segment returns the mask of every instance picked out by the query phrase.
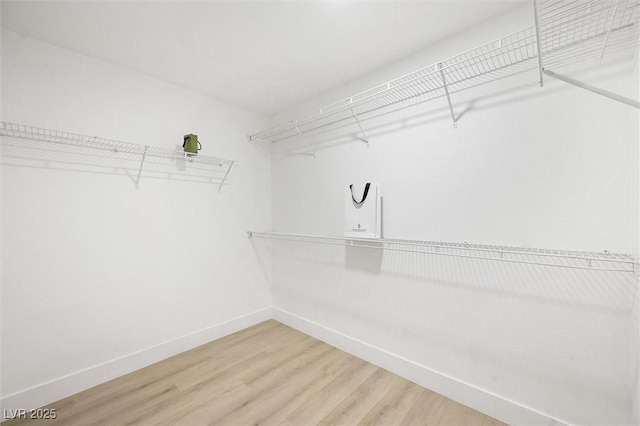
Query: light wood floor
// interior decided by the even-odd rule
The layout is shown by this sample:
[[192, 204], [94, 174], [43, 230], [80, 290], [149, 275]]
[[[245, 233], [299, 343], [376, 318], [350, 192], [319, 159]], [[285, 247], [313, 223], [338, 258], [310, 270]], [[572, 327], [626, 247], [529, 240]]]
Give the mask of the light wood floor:
[[1, 426], [11, 426], [37, 423], [42, 426], [67, 425], [147, 425], [157, 424], [192, 425], [273, 424], [296, 425], [328, 424], [443, 425], [498, 425], [502, 423], [275, 321], [270, 320], [51, 404], [48, 408], [57, 408], [58, 417], [54, 420], [10, 420]]

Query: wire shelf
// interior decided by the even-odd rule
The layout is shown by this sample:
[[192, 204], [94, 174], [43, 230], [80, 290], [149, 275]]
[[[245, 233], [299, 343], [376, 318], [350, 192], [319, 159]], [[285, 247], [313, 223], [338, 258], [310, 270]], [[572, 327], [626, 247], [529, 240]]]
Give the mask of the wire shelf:
[[612, 60], [631, 59], [635, 56], [640, 35], [640, 2], [636, 0], [603, 0], [581, 1], [553, 0], [536, 0], [537, 21], [539, 26], [540, 46], [542, 65], [545, 69], [577, 69], [601, 63], [603, 59]]
[[447, 91], [453, 93], [536, 67], [535, 30], [531, 27], [507, 36], [385, 83], [300, 117], [287, 123], [249, 136], [250, 141], [265, 141], [275, 143], [304, 134], [313, 134], [326, 128], [330, 128], [338, 124], [351, 124], [384, 114], [396, 111], [447, 95]]
[[539, 67], [541, 74], [544, 69], [579, 65], [583, 67], [592, 62], [633, 56], [637, 50], [640, 23], [639, 0], [595, 0], [591, 1], [545, 0], [535, 0], [537, 25], [527, 28], [385, 83], [275, 127], [250, 135], [248, 140], [275, 143], [298, 137], [312, 136], [344, 126], [357, 124], [365, 137], [361, 122], [438, 98], [447, 97], [454, 125], [457, 121], [449, 95]]
[[430, 255], [456, 257], [523, 264], [588, 270], [593, 271], [638, 273], [638, 260], [627, 254], [618, 254], [607, 252], [589, 252], [517, 247], [462, 243], [393, 239], [386, 238], [376, 239], [366, 239], [273, 232], [256, 232], [248, 231], [249, 238], [257, 238], [353, 247], [394, 251], [418, 253]]
[[[102, 163], [111, 161], [110, 164], [137, 169], [138, 175], [135, 181], [137, 187], [144, 166], [147, 170], [157, 172], [161, 171], [198, 177], [207, 178], [218, 183], [220, 189], [227, 179], [232, 166], [238, 163], [232, 160], [202, 155], [195, 155], [176, 150], [172, 150], [91, 136], [41, 128], [6, 122], [0, 122], [0, 143], [2, 147], [1, 156], [6, 157], [14, 157], [26, 159], [42, 157], [35, 152], [47, 152], [56, 155], [56, 159], [63, 161], [66, 156], [86, 156], [94, 159], [99, 158]], [[171, 170], [166, 168], [176, 166], [176, 164], [182, 165], [182, 171]]]

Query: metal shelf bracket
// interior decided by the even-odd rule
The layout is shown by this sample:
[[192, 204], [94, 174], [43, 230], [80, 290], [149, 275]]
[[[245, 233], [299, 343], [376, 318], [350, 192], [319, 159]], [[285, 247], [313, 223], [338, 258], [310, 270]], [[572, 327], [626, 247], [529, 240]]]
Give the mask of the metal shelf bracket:
[[448, 103], [449, 108], [452, 120], [452, 126], [453, 128], [457, 128], [457, 122], [453, 108], [447, 83], [442, 65], [442, 62], [439, 62], [437, 68], [439, 69], [441, 76], [443, 85]]
[[[640, 109], [640, 102], [575, 79], [566, 75], [596, 67], [622, 61], [627, 61], [637, 54], [640, 37], [640, 0], [592, 0], [588, 2], [567, 2], [552, 0], [532, 0], [534, 13], [536, 44], [541, 87], [544, 75]], [[607, 62], [603, 61], [607, 54]]]
[[543, 70], [543, 73], [551, 77], [565, 82], [581, 88], [598, 94], [634, 107], [640, 109], [640, 101], [634, 100], [612, 92], [597, 87], [574, 79], [570, 77], [563, 75], [547, 70]]
[[[367, 145], [367, 147], [370, 147], [369, 140], [365, 131], [364, 130], [362, 125], [358, 117], [353, 108], [352, 106], [350, 109], [351, 113], [356, 121], [363, 136], [363, 140]], [[352, 99], [350, 99], [351, 104], [352, 103]]]
[[538, 9], [537, 0], [532, 0], [534, 11], [535, 31], [535, 35], [537, 54], [540, 87], [544, 87], [544, 79], [543, 81], [544, 70], [542, 57], [542, 53], [540, 35], [540, 31], [539, 14]]
[[149, 147], [144, 145], [144, 149], [141, 160], [137, 175], [135, 182], [135, 187], [138, 191], [139, 187], [139, 183], [141, 175], [147, 152]]
[[219, 194], [221, 190], [234, 164], [234, 161], [230, 161], [229, 165], [225, 173], [223, 178], [218, 187], [218, 192]]

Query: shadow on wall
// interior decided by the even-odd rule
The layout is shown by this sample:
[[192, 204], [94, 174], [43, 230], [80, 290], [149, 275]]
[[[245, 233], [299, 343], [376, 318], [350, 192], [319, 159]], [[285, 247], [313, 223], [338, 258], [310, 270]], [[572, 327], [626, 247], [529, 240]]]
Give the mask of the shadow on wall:
[[[497, 386], [515, 377], [526, 382], [553, 384], [562, 384], [554, 388], [556, 396], [568, 403], [580, 405], [580, 398], [585, 394], [596, 397], [600, 401], [614, 401], [617, 406], [629, 406], [628, 395], [625, 387], [617, 384], [615, 378], [608, 377], [604, 370], [584, 369], [578, 362], [574, 365], [564, 365], [566, 356], [560, 354], [565, 348], [559, 349], [537, 338], [530, 341], [529, 327], [521, 326], [518, 334], [509, 333], [507, 323], [516, 326], [523, 324], [530, 326], [524, 318], [539, 320], [539, 328], [554, 335], [554, 339], [565, 337], [569, 345], [574, 340], [570, 328], [562, 325], [554, 326], [553, 321], [540, 320], [544, 314], [530, 316], [525, 313], [514, 320], [514, 306], [506, 308], [498, 317], [502, 321], [488, 320], [483, 307], [477, 308], [474, 315], [478, 324], [466, 328], [474, 331], [463, 330], [456, 337], [443, 327], [437, 329], [443, 318], [458, 328], [460, 320], [453, 317], [459, 313], [443, 313], [435, 310], [416, 317], [420, 320], [409, 324], [405, 321], [407, 316], [418, 311], [415, 307], [407, 314], [395, 319], [397, 312], [368, 310], [359, 306], [348, 312], [332, 299], [322, 298], [302, 288], [292, 296], [303, 306], [321, 305], [325, 316], [333, 318], [348, 318], [363, 323], [381, 335], [396, 336], [401, 342], [388, 346], [367, 339], [363, 336], [346, 333], [351, 338], [363, 340], [376, 347], [443, 374], [452, 374], [442, 366], [431, 366], [428, 361], [431, 354], [425, 354], [425, 359], [420, 359], [420, 351], [413, 349], [414, 354], [407, 356], [403, 355], [404, 349], [427, 344], [430, 352], [448, 353], [456, 360], [467, 359], [486, 368], [491, 367], [490, 381]], [[536, 347], [525, 356], [513, 356], [511, 346], [528, 346]], [[499, 335], [509, 340], [504, 346], [498, 346], [483, 337], [491, 334]], [[621, 325], [629, 317], [625, 315], [605, 321]], [[463, 377], [453, 373], [454, 380], [470, 383]], [[570, 364], [582, 356], [569, 353]], [[391, 298], [385, 298], [390, 307], [398, 303]], [[559, 388], [580, 389], [581, 393], [559, 389]], [[517, 398], [518, 403], [528, 405], [528, 401]], [[487, 387], [483, 384], [471, 382], [472, 386]], [[395, 286], [396, 291], [407, 290], [402, 286]], [[296, 313], [304, 318], [306, 314], [302, 311]], [[598, 336], [607, 332], [600, 331], [593, 334]], [[415, 304], [420, 306], [420, 299], [416, 298]], [[476, 299], [476, 303], [481, 305], [482, 299]], [[591, 414], [587, 414], [586, 418], [592, 420]], [[589, 424], [583, 420], [577, 424]], [[557, 356], [542, 356], [546, 353]], [[619, 348], [607, 348], [613, 351]]]
[[373, 241], [365, 247], [333, 246], [301, 242], [251, 239], [254, 249], [259, 258], [274, 257], [305, 266], [305, 270], [311, 271], [317, 268], [323, 268], [336, 275], [341, 271], [380, 276], [381, 281], [391, 279], [418, 283], [425, 286], [450, 291], [458, 291], [474, 295], [492, 296], [514, 301], [525, 301], [534, 305], [555, 306], [559, 308], [626, 316], [631, 315], [638, 290], [636, 279], [630, 272], [591, 271], [586, 269], [573, 269], [551, 266], [508, 263], [487, 259], [470, 259], [442, 256], [432, 253], [385, 251], [382, 243]]
[[[358, 246], [345, 246], [344, 261], [343, 265], [347, 268], [374, 275], [378, 275], [381, 273], [384, 256], [384, 243], [375, 240], [369, 241], [358, 240]], [[273, 240], [250, 238], [253, 249], [264, 277], [270, 283], [272, 283], [272, 268], [271, 257], [273, 253]]]
[[272, 261], [271, 263], [272, 255], [272, 245], [270, 240], [264, 239], [260, 239], [252, 238], [248, 236], [254, 252], [258, 261], [259, 266], [263, 276], [269, 284], [272, 284]]
[[[345, 252], [345, 266], [350, 269], [353, 269], [377, 275], [381, 273], [384, 255], [384, 243], [375, 239], [368, 241], [358, 240], [359, 247], [347, 245]], [[384, 238], [384, 197], [380, 195], [380, 217], [381, 231], [380, 236]]]
[[384, 253], [383, 248], [384, 243], [373, 240], [371, 241], [358, 241], [359, 246], [366, 246], [368, 247], [346, 246], [345, 249], [345, 267], [351, 269], [359, 270], [359, 271], [377, 275], [381, 274]]

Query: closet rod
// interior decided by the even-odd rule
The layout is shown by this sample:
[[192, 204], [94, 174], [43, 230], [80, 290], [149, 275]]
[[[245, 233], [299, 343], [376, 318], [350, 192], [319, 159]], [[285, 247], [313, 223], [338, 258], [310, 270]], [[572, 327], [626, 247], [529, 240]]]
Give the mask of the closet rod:
[[[249, 238], [257, 238], [340, 246], [356, 247], [404, 252], [409, 252], [434, 255], [497, 261], [503, 262], [586, 270], [610, 272], [623, 272], [637, 274], [639, 270], [638, 261], [629, 255], [623, 254], [588, 252], [580, 252], [560, 250], [536, 249], [463, 243], [455, 243], [383, 238], [379, 239], [368, 239], [328, 236], [275, 232], [258, 232], [248, 231]], [[475, 254], [456, 253], [451, 251], [475, 252]], [[511, 258], [516, 255], [522, 258]], [[540, 258], [547, 260], [543, 262]], [[556, 263], [552, 263], [555, 258]]]

